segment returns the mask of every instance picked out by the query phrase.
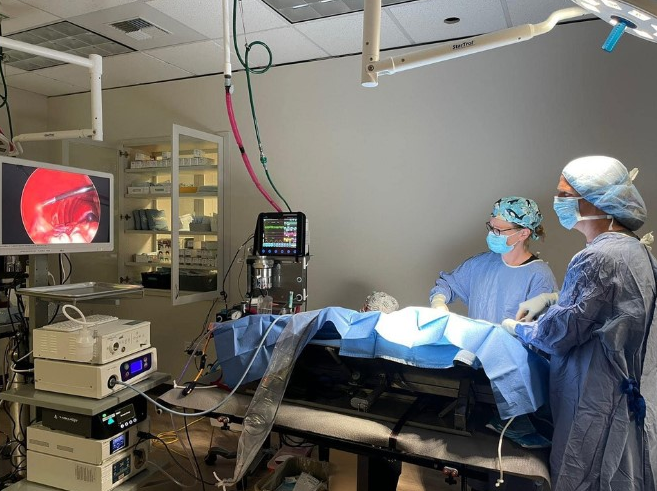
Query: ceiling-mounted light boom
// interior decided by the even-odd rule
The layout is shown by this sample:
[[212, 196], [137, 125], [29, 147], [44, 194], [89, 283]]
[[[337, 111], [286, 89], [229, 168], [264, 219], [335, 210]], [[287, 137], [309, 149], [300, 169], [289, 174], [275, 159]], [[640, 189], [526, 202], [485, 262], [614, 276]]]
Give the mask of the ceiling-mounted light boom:
[[378, 85], [378, 76], [391, 74], [479, 52], [528, 40], [538, 35], [548, 32], [560, 21], [585, 15], [589, 13], [578, 7], [567, 8], [555, 12], [544, 22], [537, 24], [527, 24], [477, 36], [461, 39], [457, 41], [442, 43], [434, 47], [406, 54], [379, 60], [381, 5], [381, 0], [365, 0], [363, 39], [362, 69], [361, 84], [366, 87], [374, 87]]
[[74, 138], [90, 138], [97, 141], [103, 141], [102, 108], [101, 79], [102, 75], [102, 56], [93, 53], [87, 58], [47, 48], [0, 36], [0, 46], [6, 48], [41, 56], [88, 68], [90, 75], [91, 113], [91, 129], [70, 130], [23, 134], [14, 137], [13, 141], [20, 148], [20, 142], [31, 141], [56, 140]]

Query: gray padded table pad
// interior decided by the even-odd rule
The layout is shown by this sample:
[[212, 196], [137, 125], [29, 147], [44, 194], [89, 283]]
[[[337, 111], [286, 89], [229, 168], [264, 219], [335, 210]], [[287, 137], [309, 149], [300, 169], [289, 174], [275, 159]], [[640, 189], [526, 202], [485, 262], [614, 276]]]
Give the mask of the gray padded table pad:
[[[497, 450], [499, 438], [491, 433], [481, 432], [468, 437], [409, 426], [405, 426], [400, 432], [397, 438], [396, 449], [401, 452], [423, 457], [443, 460], [494, 471], [498, 471]], [[275, 420], [275, 425], [313, 434], [330, 437], [352, 442], [386, 448], [389, 444], [389, 439], [393, 424], [377, 422], [363, 418], [312, 408], [295, 405], [283, 402], [280, 407]], [[550, 481], [548, 464], [549, 450], [527, 450], [505, 440], [502, 447], [502, 452], [504, 472], [543, 482], [548, 490]], [[200, 411], [211, 409], [225, 399], [226, 393], [217, 389], [208, 389], [196, 390], [185, 397], [181, 397], [181, 389], [173, 389], [160, 396], [160, 400], [170, 405]], [[234, 394], [226, 403], [212, 412], [241, 417], [245, 414], [252, 397], [242, 394]]]

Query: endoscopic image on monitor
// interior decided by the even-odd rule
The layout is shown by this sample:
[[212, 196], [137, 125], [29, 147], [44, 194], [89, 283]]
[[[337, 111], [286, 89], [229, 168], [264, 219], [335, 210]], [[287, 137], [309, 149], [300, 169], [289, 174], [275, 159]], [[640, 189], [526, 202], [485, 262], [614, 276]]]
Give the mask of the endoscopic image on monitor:
[[98, 232], [101, 210], [98, 192], [89, 176], [48, 169], [36, 169], [29, 177], [22, 191], [20, 204], [22, 223], [32, 242], [36, 244], [65, 243], [91, 243]]
[[0, 164], [0, 187], [3, 199], [0, 205], [1, 232], [0, 237], [0, 253], [16, 253], [20, 251], [27, 253], [90, 252], [113, 249], [112, 231], [113, 189], [111, 174], [36, 162], [23, 161], [6, 157]]

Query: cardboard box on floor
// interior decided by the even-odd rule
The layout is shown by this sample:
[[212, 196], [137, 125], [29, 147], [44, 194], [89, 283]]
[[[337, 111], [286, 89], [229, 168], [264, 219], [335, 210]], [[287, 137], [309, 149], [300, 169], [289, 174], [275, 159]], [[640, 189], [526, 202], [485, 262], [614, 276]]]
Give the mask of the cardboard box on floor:
[[300, 457], [293, 457], [288, 459], [276, 468], [273, 473], [257, 482], [255, 486], [255, 491], [275, 491], [283, 482], [286, 477], [297, 476], [305, 472], [322, 481], [326, 484], [326, 489], [329, 489], [330, 467], [329, 462], [323, 462], [312, 459]]

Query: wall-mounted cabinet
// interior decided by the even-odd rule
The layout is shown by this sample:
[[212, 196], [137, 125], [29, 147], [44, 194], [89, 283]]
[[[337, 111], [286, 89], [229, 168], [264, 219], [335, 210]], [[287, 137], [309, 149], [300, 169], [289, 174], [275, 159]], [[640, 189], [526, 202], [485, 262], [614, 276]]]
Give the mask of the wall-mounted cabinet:
[[118, 256], [120, 281], [126, 283], [142, 283], [149, 293], [169, 291], [174, 305], [216, 298], [221, 290], [225, 266], [227, 262], [226, 251], [229, 212], [227, 135], [214, 135], [173, 124], [172, 138], [168, 139], [124, 141], [125, 157], [119, 180], [119, 239]]

